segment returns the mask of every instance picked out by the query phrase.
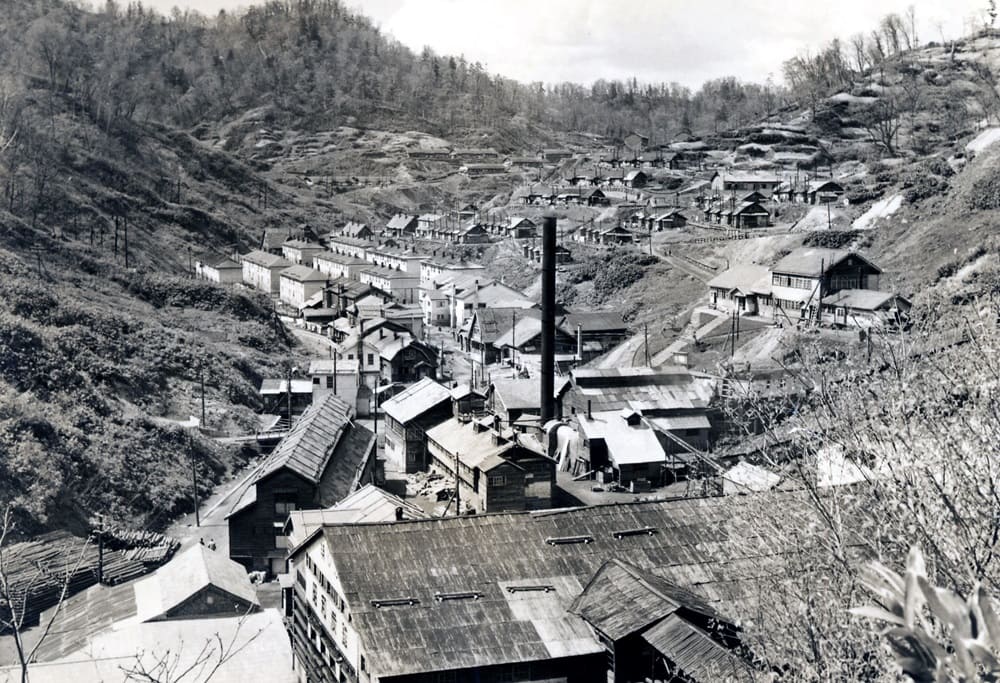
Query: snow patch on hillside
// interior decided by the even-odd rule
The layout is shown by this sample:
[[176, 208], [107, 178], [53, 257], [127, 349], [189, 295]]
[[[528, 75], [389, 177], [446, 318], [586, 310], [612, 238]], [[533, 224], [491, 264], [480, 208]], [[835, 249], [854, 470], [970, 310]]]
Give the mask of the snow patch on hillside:
[[880, 219], [888, 217], [895, 213], [902, 206], [903, 196], [898, 194], [881, 200], [877, 202], [867, 211], [854, 221], [852, 227], [856, 230], [866, 230], [874, 228], [876, 222]]
[[979, 135], [966, 145], [965, 149], [970, 152], [977, 154], [981, 152], [1000, 140], [1000, 128], [994, 127], [982, 131]]

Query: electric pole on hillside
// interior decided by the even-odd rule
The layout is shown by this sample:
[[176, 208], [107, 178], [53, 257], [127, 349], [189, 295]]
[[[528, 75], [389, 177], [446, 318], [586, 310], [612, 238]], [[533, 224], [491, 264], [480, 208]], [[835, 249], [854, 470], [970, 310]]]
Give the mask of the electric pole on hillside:
[[204, 370], [203, 366], [199, 366], [199, 378], [201, 398], [201, 426], [204, 427], [207, 425], [206, 418], [206, 402], [205, 393]]
[[104, 549], [103, 540], [104, 528], [103, 515], [98, 512], [98, 528], [97, 532], [98, 548], [98, 557], [97, 580], [98, 585], [103, 584]]
[[193, 437], [189, 434], [188, 440], [192, 479], [192, 495], [194, 506], [195, 517], [196, 523], [196, 527], [200, 527], [200, 506], [197, 487], [197, 480], [196, 463], [194, 449]]

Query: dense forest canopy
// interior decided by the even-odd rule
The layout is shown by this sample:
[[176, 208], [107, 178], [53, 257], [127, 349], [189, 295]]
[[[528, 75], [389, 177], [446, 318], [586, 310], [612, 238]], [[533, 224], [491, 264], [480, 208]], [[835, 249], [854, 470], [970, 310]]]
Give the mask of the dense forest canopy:
[[272, 105], [281, 122], [318, 130], [356, 121], [371, 127], [412, 127], [431, 132], [461, 132], [483, 127], [502, 127], [518, 116], [527, 124], [614, 136], [635, 128], [656, 138], [740, 124], [758, 118], [784, 103], [784, 89], [772, 85], [747, 84], [730, 77], [710, 81], [695, 93], [675, 83], [645, 84], [635, 81], [600, 80], [590, 85], [521, 83], [485, 72], [483, 66], [460, 57], [440, 56], [427, 47], [419, 55], [380, 31], [370, 20], [346, 8], [340, 0], [273, 0], [238, 13], [220, 13], [212, 18], [176, 9], [165, 17], [136, 3], [120, 4], [110, 0], [98, 8], [57, 0], [15, 2], [0, 20], [0, 39], [6, 48], [0, 55], [4, 73], [76, 98], [92, 117], [110, 126], [131, 121], [155, 120], [184, 127], [232, 118], [256, 107]]

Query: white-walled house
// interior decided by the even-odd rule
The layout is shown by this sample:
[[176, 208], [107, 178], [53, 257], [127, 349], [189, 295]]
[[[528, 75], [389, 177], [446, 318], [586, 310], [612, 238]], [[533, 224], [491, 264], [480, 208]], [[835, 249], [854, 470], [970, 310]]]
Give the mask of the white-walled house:
[[275, 294], [279, 292], [280, 272], [294, 265], [286, 259], [277, 255], [259, 250], [256, 250], [242, 256], [242, 277], [243, 283], [269, 294]]
[[288, 268], [280, 272], [280, 301], [294, 308], [301, 308], [314, 296], [322, 296], [323, 289], [329, 277], [325, 274], [306, 266], [299, 265]]

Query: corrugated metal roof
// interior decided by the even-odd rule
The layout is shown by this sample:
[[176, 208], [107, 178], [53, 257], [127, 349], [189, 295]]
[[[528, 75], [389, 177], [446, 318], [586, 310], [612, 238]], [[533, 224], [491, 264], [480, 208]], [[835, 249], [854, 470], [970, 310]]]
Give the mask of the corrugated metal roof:
[[711, 288], [718, 288], [728, 291], [736, 289], [746, 293], [757, 292], [762, 289], [769, 288], [771, 277], [770, 269], [765, 266], [750, 264], [736, 264], [710, 280], [706, 285]]
[[432, 379], [425, 377], [402, 392], [396, 395], [381, 405], [384, 412], [399, 422], [405, 424], [413, 420], [442, 403], [451, 400], [451, 393], [449, 389]]
[[606, 636], [616, 641], [645, 628], [683, 608], [696, 612], [710, 618], [718, 618], [716, 611], [700, 597], [656, 575], [618, 559], [611, 559], [601, 567], [571, 606], [569, 611], [580, 616]]
[[770, 490], [780, 482], [781, 476], [768, 470], [742, 460], [722, 475], [724, 493], [737, 493], [758, 492]]
[[202, 544], [195, 544], [179, 554], [149, 577], [134, 583], [138, 617], [142, 622], [160, 617], [182, 603], [204, 587], [213, 586], [258, 607], [259, 602], [245, 568], [220, 551], [212, 550]]
[[321, 260], [342, 265], [364, 265], [368, 263], [366, 260], [329, 251], [324, 251], [313, 255], [314, 260]]
[[490, 456], [499, 456], [512, 448], [513, 444], [504, 442], [498, 443], [495, 432], [481, 427], [470, 421], [466, 422], [456, 418], [452, 418], [426, 431], [427, 440], [434, 442], [453, 456], [457, 455], [462, 464], [472, 469], [479, 467], [485, 472], [487, 468], [485, 462]]
[[[356, 627], [364, 645], [371, 675], [382, 678], [404, 674], [550, 659], [557, 654], [602, 652], [586, 622], [567, 610], [599, 567], [615, 557], [699, 594], [707, 602], [734, 618], [751, 617], [767, 596], [761, 585], [763, 579], [779, 581], [778, 569], [785, 566], [785, 553], [803, 553], [801, 543], [794, 548], [775, 546], [756, 521], [757, 505], [781, 507], [788, 532], [798, 531], [803, 544], [809, 543], [808, 525], [821, 522], [807, 491], [742, 496], [647, 502], [528, 513], [499, 513], [391, 523], [327, 527], [323, 535], [335, 552], [332, 558]], [[477, 600], [435, 600], [435, 592], [473, 591], [481, 594]], [[371, 602], [401, 597], [416, 598], [419, 605], [375, 608]], [[659, 533], [615, 538], [615, 531], [654, 527]], [[591, 542], [550, 545], [545, 539], [586, 536]], [[839, 510], [850, 517], [850, 492], [837, 491]], [[550, 591], [509, 591], [517, 586], [551, 586]], [[850, 536], [844, 542], [853, 548], [860, 544]]]
[[627, 330], [627, 325], [624, 321], [621, 314], [617, 312], [609, 312], [597, 311], [593, 312], [587, 312], [569, 313], [557, 324], [571, 334], [576, 334], [577, 326], [581, 327], [583, 333], [589, 333]]
[[619, 411], [592, 412], [589, 418], [584, 414], [578, 415], [578, 422], [586, 439], [600, 439], [605, 441], [609, 457], [616, 466], [632, 464], [661, 463], [666, 462], [666, 453], [655, 432], [646, 420], [640, 419], [637, 425], [630, 425]]
[[871, 266], [877, 272], [882, 272], [879, 268], [859, 254], [844, 250], [814, 247], [810, 248], [797, 248], [780, 260], [771, 268], [772, 272], [804, 276], [817, 277], [821, 274], [821, 270], [828, 271], [842, 261], [850, 257], [856, 258]]
[[391, 230], [402, 230], [407, 228], [412, 223], [416, 222], [417, 217], [413, 215], [401, 214], [397, 214], [389, 220], [386, 227]]
[[242, 260], [271, 269], [276, 268], [286, 268], [294, 264], [281, 256], [274, 254], [258, 250], [254, 250], [242, 256]]
[[299, 282], [325, 282], [330, 276], [306, 265], [297, 265], [285, 269], [280, 272], [280, 277], [287, 278]]
[[[235, 656], [227, 657], [212, 673], [211, 679], [219, 683], [239, 683], [247, 681], [268, 681], [272, 683], [293, 683], [298, 680], [293, 667], [291, 646], [278, 609], [266, 609], [254, 614], [221, 618], [181, 619], [147, 623], [136, 623], [121, 619], [105, 629], [85, 634], [79, 648], [56, 660], [39, 661], [31, 665], [31, 683], [61, 683], [83, 681], [121, 681], [131, 677], [125, 672], [134, 670], [140, 662], [147, 671], [154, 671], [165, 661], [169, 661], [168, 669], [178, 672], [200, 672], [195, 680], [203, 680], [206, 673], [206, 645], [210, 650], [218, 642], [225, 643]], [[0, 668], [0, 680], [21, 680], [20, 666]]]
[[335, 524], [385, 522], [395, 521], [397, 507], [402, 509], [404, 519], [423, 519], [428, 516], [421, 508], [372, 484], [367, 484], [328, 508], [311, 510], [297, 510], [290, 512], [288, 524], [291, 528], [290, 541], [293, 547], [304, 540], [320, 527]]
[[[276, 447], [255, 479], [254, 483], [282, 468], [290, 469], [309, 481], [318, 483], [336, 447], [350, 424], [351, 408], [333, 393], [318, 397]], [[368, 430], [355, 425], [352, 430]]]
[[492, 345], [496, 348], [501, 349], [508, 346], [513, 346], [518, 348], [540, 335], [542, 330], [542, 325], [541, 320], [533, 317], [526, 317], [522, 316], [515, 320], [513, 328], [508, 327], [497, 335]]
[[738, 680], [754, 680], [752, 669], [730, 650], [714, 640], [704, 631], [675, 614], [668, 617], [642, 634], [642, 638], [676, 665], [688, 679], [705, 683], [717, 681]]
[[897, 296], [893, 293], [873, 290], [855, 290], [841, 290], [834, 294], [823, 298], [823, 305], [837, 306], [866, 311], [875, 311]]

